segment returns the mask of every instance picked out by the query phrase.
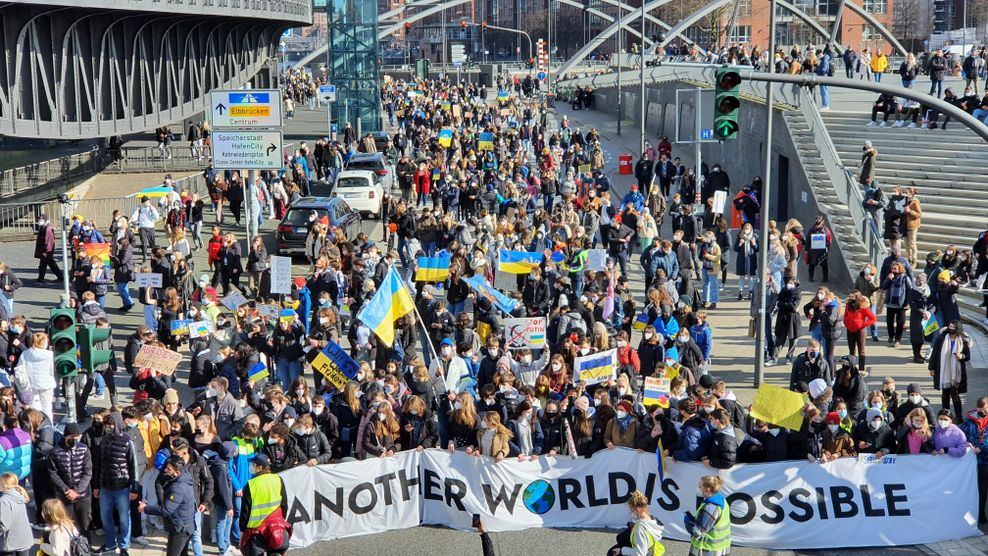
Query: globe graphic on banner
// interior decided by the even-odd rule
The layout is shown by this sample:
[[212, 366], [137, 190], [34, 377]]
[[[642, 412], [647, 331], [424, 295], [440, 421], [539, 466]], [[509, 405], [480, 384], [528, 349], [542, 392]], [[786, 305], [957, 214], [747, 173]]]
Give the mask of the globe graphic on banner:
[[551, 485], [546, 480], [536, 480], [528, 485], [523, 493], [523, 501], [526, 508], [536, 514], [543, 514], [549, 511], [553, 507], [555, 500], [555, 494]]

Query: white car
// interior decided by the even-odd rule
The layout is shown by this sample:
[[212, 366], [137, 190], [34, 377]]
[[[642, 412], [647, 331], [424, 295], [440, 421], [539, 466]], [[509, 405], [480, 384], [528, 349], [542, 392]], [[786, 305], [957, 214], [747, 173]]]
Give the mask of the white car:
[[338, 173], [332, 189], [332, 196], [342, 198], [355, 211], [379, 217], [382, 211], [384, 194], [382, 185], [379, 178], [374, 172], [367, 170], [345, 170]]

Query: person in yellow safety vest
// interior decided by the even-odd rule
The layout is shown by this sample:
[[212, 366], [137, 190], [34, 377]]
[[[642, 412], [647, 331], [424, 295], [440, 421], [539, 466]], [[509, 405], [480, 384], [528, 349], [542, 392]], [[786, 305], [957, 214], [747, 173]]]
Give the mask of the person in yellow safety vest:
[[730, 554], [730, 510], [724, 495], [720, 492], [723, 486], [723, 480], [717, 476], [705, 476], [700, 479], [699, 487], [703, 500], [697, 508], [695, 516], [687, 512], [684, 519], [686, 528], [691, 536], [691, 543], [690, 556], [725, 556]]
[[635, 520], [631, 523], [630, 546], [624, 546], [625, 542], [622, 537], [626, 532], [618, 536], [619, 544], [611, 549], [610, 556], [661, 556], [665, 554], [665, 548], [660, 542], [664, 526], [650, 514], [648, 499], [638, 490], [631, 493], [628, 503], [630, 511]]
[[266, 455], [258, 453], [251, 462], [254, 477], [249, 480], [243, 491], [242, 505], [239, 524], [243, 535], [241, 542], [241, 549], [246, 556], [256, 556], [266, 554], [283, 554], [286, 550], [271, 550], [266, 546], [264, 537], [257, 530], [273, 514], [286, 519], [288, 515], [288, 502], [284, 482], [280, 476], [270, 472], [271, 461]]

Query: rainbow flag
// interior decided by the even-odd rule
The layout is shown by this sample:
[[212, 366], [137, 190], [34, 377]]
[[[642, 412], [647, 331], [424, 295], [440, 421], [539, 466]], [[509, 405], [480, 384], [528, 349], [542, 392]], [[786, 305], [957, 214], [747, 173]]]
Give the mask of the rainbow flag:
[[443, 256], [431, 257], [418, 257], [415, 277], [415, 281], [420, 282], [437, 282], [445, 280], [449, 277], [449, 267], [452, 257], [448, 254]]
[[249, 369], [248, 374], [249, 380], [256, 383], [257, 381], [261, 379], [269, 376], [269, 371], [266, 365], [263, 361], [259, 361]]
[[388, 346], [394, 343], [394, 321], [414, 310], [414, 302], [397, 271], [392, 267], [370, 302], [366, 304], [358, 314], [357, 318], [366, 325]]
[[543, 259], [543, 253], [531, 252], [513, 251], [505, 249], [499, 249], [499, 270], [511, 274], [529, 274], [532, 270], [540, 265]]
[[87, 257], [91, 257], [95, 255], [100, 257], [101, 260], [105, 263], [110, 262], [110, 247], [109, 243], [83, 243], [77, 246], [77, 252], [80, 246], [85, 246]]

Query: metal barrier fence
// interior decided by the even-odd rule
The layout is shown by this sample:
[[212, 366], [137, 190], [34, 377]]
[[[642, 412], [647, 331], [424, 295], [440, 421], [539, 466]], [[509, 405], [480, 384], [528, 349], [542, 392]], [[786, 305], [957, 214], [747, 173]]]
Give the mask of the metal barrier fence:
[[[212, 153], [211, 147], [205, 146], [197, 151], [190, 147], [187, 142], [174, 143], [168, 147], [151, 146], [135, 147], [124, 147], [120, 149], [119, 153], [109, 152], [107, 170], [117, 173], [189, 171], [202, 170], [208, 167]], [[295, 143], [288, 143], [284, 145], [283, 152], [293, 152]]]
[[105, 156], [99, 149], [95, 148], [87, 152], [74, 154], [11, 169], [0, 171], [0, 198], [12, 197], [20, 193], [55, 183], [62, 183], [67, 186], [73, 182], [81, 180], [104, 169], [106, 160]]

